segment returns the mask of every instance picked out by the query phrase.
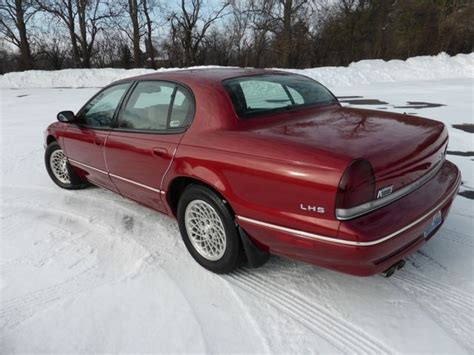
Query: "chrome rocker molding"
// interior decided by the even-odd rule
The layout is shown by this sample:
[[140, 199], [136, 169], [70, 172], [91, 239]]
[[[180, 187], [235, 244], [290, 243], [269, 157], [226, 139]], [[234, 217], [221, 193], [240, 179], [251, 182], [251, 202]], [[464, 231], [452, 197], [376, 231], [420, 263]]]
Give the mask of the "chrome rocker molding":
[[109, 173], [109, 176], [113, 177], [118, 179], [138, 186], [144, 188], [158, 193], [162, 193], [162, 191], [158, 189], [133, 181], [123, 177], [119, 176], [115, 174]]
[[134, 181], [117, 175], [115, 174], [109, 173], [100, 169], [91, 166], [77, 161], [72, 159], [68, 159], [68, 161], [74, 164], [82, 166], [88, 169], [90, 169], [98, 172], [121, 180], [141, 187], [161, 194], [165, 194], [166, 192], [162, 190], [151, 187]]
[[268, 223], [241, 216], [236, 216], [238, 220], [239, 220], [261, 226], [278, 231], [284, 232], [305, 238], [310, 239], [345, 245], [366, 247], [380, 244], [397, 236], [413, 227], [441, 208], [457, 191], [460, 185], [461, 179], [461, 175], [459, 175], [457, 180], [453, 187], [444, 199], [429, 211], [414, 221], [400, 229], [388, 235], [373, 241], [364, 242], [352, 241], [334, 238], [311, 233]]
[[69, 159], [68, 157], [68, 161], [74, 164], [79, 165], [84, 167], [95, 171], [103, 174], [108, 175], [108, 173], [107, 172], [102, 170], [88, 165], [77, 161], [72, 159]]
[[400, 189], [385, 197], [370, 201], [366, 203], [347, 209], [336, 209], [336, 218], [339, 220], [347, 220], [355, 218], [387, 205], [403, 197], [417, 189], [423, 185], [435, 175], [441, 168], [444, 162], [444, 159], [442, 159], [427, 173], [421, 177], [410, 184]]

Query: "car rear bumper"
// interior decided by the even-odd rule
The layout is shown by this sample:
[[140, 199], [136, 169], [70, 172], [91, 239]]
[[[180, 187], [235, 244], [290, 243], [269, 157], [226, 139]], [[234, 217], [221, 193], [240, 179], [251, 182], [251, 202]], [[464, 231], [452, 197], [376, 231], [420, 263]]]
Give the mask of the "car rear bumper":
[[460, 172], [454, 164], [445, 161], [442, 167], [434, 177], [414, 192], [384, 207], [363, 216], [347, 221], [341, 222], [337, 236], [323, 236], [250, 219], [246, 217], [237, 216], [238, 223], [249, 234], [256, 244], [268, 250], [273, 254], [281, 255], [311, 263], [358, 276], [368, 276], [382, 272], [400, 260], [416, 251], [434, 235], [442, 223], [428, 235], [423, 234], [430, 226], [436, 213], [441, 212], [443, 223], [446, 218], [453, 200], [458, 191], [461, 180]]

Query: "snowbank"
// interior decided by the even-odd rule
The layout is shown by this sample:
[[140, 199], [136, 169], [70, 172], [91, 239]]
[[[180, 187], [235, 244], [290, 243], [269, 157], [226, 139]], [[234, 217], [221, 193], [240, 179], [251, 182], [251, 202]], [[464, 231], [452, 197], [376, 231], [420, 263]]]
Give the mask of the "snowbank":
[[309, 69], [298, 70], [294, 69], [289, 71], [306, 75], [311, 77], [330, 87], [342, 87], [384, 82], [432, 80], [459, 78], [474, 78], [474, 53], [466, 54], [459, 54], [452, 57], [445, 53], [441, 53], [436, 56], [422, 56], [410, 58], [405, 61], [399, 60], [392, 60], [388, 61], [380, 60], [363, 60], [358, 62], [352, 63], [347, 67], [324, 67]]
[[[451, 57], [444, 52], [436, 56], [423, 56], [410, 58], [405, 61], [399, 60], [365, 60], [353, 63], [346, 67], [325, 67], [305, 69], [284, 69], [287, 71], [304, 74], [317, 80], [331, 88], [385, 82], [423, 80], [432, 80], [454, 78], [474, 78], [474, 53], [466, 54], [461, 54]], [[149, 69], [134, 69], [128, 70], [107, 68], [105, 69], [68, 69], [56, 71], [31, 71], [10, 73], [0, 76], [0, 88], [40, 88], [63, 87], [101, 87], [119, 79], [154, 72]], [[161, 68], [156, 71], [161, 72], [173, 70], [179, 70], [179, 68]]]

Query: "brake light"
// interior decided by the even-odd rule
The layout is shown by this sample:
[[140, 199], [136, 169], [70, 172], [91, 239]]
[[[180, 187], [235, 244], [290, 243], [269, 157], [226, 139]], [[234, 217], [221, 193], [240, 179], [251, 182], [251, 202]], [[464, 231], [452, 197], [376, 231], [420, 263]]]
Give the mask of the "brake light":
[[347, 209], [355, 207], [370, 201], [374, 199], [375, 189], [375, 179], [371, 165], [367, 160], [361, 159], [353, 161], [345, 171], [339, 185], [336, 198], [336, 209]]

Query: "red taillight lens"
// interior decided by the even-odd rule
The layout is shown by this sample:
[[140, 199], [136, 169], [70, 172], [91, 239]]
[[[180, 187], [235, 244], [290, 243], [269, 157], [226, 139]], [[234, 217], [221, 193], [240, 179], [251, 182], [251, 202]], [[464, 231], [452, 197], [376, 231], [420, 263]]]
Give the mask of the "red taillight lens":
[[336, 209], [346, 209], [354, 207], [370, 201], [374, 199], [375, 185], [375, 179], [371, 165], [367, 160], [359, 159], [352, 162], [346, 170], [339, 184], [336, 200]]

